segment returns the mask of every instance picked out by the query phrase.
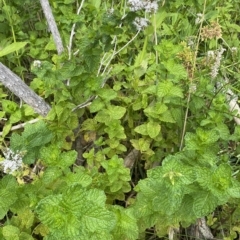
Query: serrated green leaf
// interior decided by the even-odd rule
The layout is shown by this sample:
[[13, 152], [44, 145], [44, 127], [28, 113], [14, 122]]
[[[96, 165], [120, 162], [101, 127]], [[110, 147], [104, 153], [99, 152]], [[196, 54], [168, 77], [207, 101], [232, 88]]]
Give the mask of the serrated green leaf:
[[11, 205], [12, 204], [16, 201], [17, 197], [16, 193], [17, 185], [16, 179], [11, 175], [6, 175], [1, 179], [0, 184], [0, 219], [2, 219], [5, 215], [9, 209]]
[[195, 150], [199, 149], [199, 143], [198, 143], [196, 134], [188, 132], [187, 134], [186, 132], [185, 139], [186, 146], [185, 148], [189, 150]]
[[104, 108], [105, 105], [103, 101], [99, 98], [97, 98], [97, 99], [93, 101], [89, 108], [91, 113], [97, 112], [103, 108]]
[[214, 172], [212, 178], [212, 182], [216, 188], [220, 190], [225, 192], [230, 186], [231, 182], [232, 171], [231, 167], [227, 164], [221, 164], [221, 165], [217, 167], [217, 168]]
[[35, 240], [31, 235], [25, 232], [21, 232], [19, 236], [19, 240]]
[[96, 131], [98, 126], [98, 123], [94, 120], [96, 119], [86, 119], [81, 125], [81, 130]]
[[107, 113], [109, 114], [110, 118], [115, 119], [117, 120], [122, 118], [124, 115], [126, 111], [126, 108], [119, 106], [110, 105], [108, 108]]
[[109, 125], [103, 130], [107, 133], [108, 133], [110, 139], [116, 138], [120, 139], [124, 139], [126, 138], [126, 134], [125, 136], [123, 125], [122, 127], [120, 120], [113, 120], [110, 122], [104, 124]]
[[140, 151], [143, 152], [147, 151], [150, 147], [150, 140], [148, 139], [141, 138], [137, 140], [134, 139], [130, 140], [132, 144], [135, 149]]
[[232, 182], [233, 186], [228, 189], [228, 194], [233, 198], [240, 198], [240, 183], [234, 179], [232, 179]]
[[11, 115], [9, 119], [9, 122], [12, 124], [18, 122], [22, 119], [22, 113], [20, 109], [17, 110], [13, 113]]
[[161, 180], [161, 179], [168, 182], [171, 182], [171, 185], [176, 185], [180, 187], [184, 187], [185, 186], [193, 183], [196, 179], [196, 175], [194, 170], [186, 164], [180, 161], [179, 157], [176, 155], [173, 156], [169, 155], [170, 156], [166, 157], [162, 163], [162, 167], [157, 167], [153, 169], [148, 171], [148, 176], [156, 180]]
[[142, 93], [147, 93], [148, 94], [155, 95], [157, 91], [155, 90], [157, 89], [156, 85], [152, 85], [150, 86], [145, 89], [144, 89]]
[[160, 132], [161, 127], [160, 126], [158, 123], [150, 121], [150, 122], [147, 123], [147, 131], [148, 135], [152, 138], [155, 138]]
[[38, 121], [37, 123], [33, 124], [27, 124], [25, 127], [24, 131], [21, 136], [15, 133], [13, 133], [11, 137], [10, 142], [11, 149], [15, 151], [19, 150], [20, 151], [25, 151], [25, 156], [24, 154], [23, 160], [25, 163], [29, 163], [29, 164], [34, 162], [39, 154], [40, 148], [52, 140], [52, 134], [48, 129], [46, 125], [43, 121]]
[[70, 166], [71, 165], [76, 161], [77, 156], [77, 152], [73, 150], [72, 151], [62, 152], [60, 150], [58, 146], [52, 145], [51, 146], [45, 147], [41, 149], [40, 154], [41, 158], [46, 165], [49, 166], [54, 166], [52, 167], [58, 166], [58, 167], [63, 169]]
[[175, 123], [176, 122], [172, 115], [170, 111], [167, 111], [165, 112], [159, 116], [159, 120], [161, 120], [163, 122]]
[[49, 41], [45, 47], [44, 50], [47, 51], [52, 50], [56, 50], [56, 46], [54, 42], [52, 36], [49, 40]]
[[174, 80], [176, 81], [176, 80], [180, 79], [184, 79], [188, 76], [187, 75], [186, 69], [185, 69], [183, 64], [177, 64], [175, 60], [171, 58], [166, 61], [161, 62], [163, 63], [163, 64], [169, 72], [171, 74], [175, 76]]
[[134, 240], [138, 238], [138, 231], [137, 220], [131, 213], [131, 212], [119, 206], [114, 205], [111, 209], [115, 214], [117, 218], [117, 223], [113, 231], [113, 238], [116, 239], [123, 239]]
[[92, 180], [91, 176], [83, 171], [79, 171], [73, 174], [71, 171], [69, 174], [67, 174], [65, 178], [62, 179], [65, 180], [68, 185], [71, 186], [75, 184], [79, 184], [84, 187], [85, 187], [89, 186], [92, 182]]
[[75, 185], [75, 186], [67, 188], [61, 195], [52, 195], [45, 198], [40, 201], [36, 209], [36, 211], [40, 219], [44, 224], [48, 226], [50, 232], [55, 233], [62, 233], [65, 239], [72, 238], [79, 236], [81, 232], [90, 234], [102, 231], [109, 232], [114, 228], [116, 222], [114, 214], [109, 211], [105, 208], [105, 204], [106, 198], [103, 192], [99, 190], [95, 189], [88, 190], [84, 189], [79, 185]]
[[213, 169], [205, 167], [201, 167], [203, 166], [199, 167], [196, 167], [195, 169], [198, 183], [199, 183], [202, 188], [203, 186], [203, 188], [208, 190], [209, 188], [209, 184], [211, 181], [212, 176], [213, 172]]
[[76, 160], [77, 158], [77, 152], [74, 150], [70, 150], [72, 151], [63, 152], [61, 153], [60, 158], [59, 165], [64, 168], [71, 166]]
[[149, 199], [153, 198], [158, 194], [158, 190], [155, 185], [156, 181], [151, 178], [147, 178], [143, 180], [141, 180], [139, 181], [137, 186], [133, 189], [136, 191], [141, 193], [142, 197], [144, 196], [148, 198]]
[[46, 225], [45, 225], [41, 223], [37, 225], [34, 229], [33, 233], [37, 235], [39, 234], [40, 235], [44, 237], [48, 235], [49, 231]]
[[57, 229], [68, 228], [68, 226], [70, 222], [71, 215], [67, 218], [66, 213], [67, 209], [65, 207], [61, 207], [62, 195], [50, 195], [40, 201], [35, 211], [38, 215], [40, 220], [47, 226], [52, 230]]
[[19, 109], [18, 105], [14, 102], [9, 100], [3, 99], [1, 100], [2, 108], [5, 112], [12, 114], [13, 113], [18, 109]]
[[194, 196], [193, 210], [196, 216], [199, 218], [206, 216], [211, 213], [215, 209], [218, 204], [218, 199], [214, 196], [212, 195], [210, 191], [198, 191]]
[[106, 101], [110, 101], [116, 98], [117, 97], [117, 93], [112, 89], [109, 89], [101, 88], [98, 93], [98, 96], [102, 99]]
[[46, 168], [43, 174], [42, 179], [43, 183], [48, 184], [49, 184], [56, 180], [61, 176], [62, 176], [62, 170], [57, 166], [53, 166]]
[[143, 135], [148, 135], [147, 128], [147, 124], [145, 123], [143, 124], [138, 126], [133, 130], [136, 132]]
[[102, 191], [98, 189], [91, 189], [87, 192], [86, 197], [86, 199], [91, 202], [95, 202], [96, 206], [103, 207], [105, 207], [105, 203], [107, 198], [106, 197], [106, 196], [103, 191]]
[[193, 198], [190, 194], [186, 194], [182, 200], [182, 203], [180, 207], [176, 213], [177, 217], [178, 215], [180, 220], [181, 218], [181, 225], [187, 227], [194, 222], [197, 218], [193, 210]]
[[216, 132], [217, 131], [220, 138], [224, 140], [225, 140], [229, 139], [230, 135], [229, 129], [227, 125], [225, 124], [218, 124], [216, 128]]
[[20, 222], [21, 223], [19, 227], [21, 227], [21, 229], [30, 229], [28, 228], [32, 227], [33, 223], [34, 223], [35, 215], [30, 208], [24, 207], [26, 208], [21, 209], [18, 213], [17, 217]]
[[101, 110], [103, 111], [99, 111], [95, 117], [94, 120], [101, 123], [109, 123], [111, 120], [106, 110]]
[[58, 164], [59, 157], [61, 152], [59, 148], [57, 146], [51, 145], [52, 146], [45, 147], [41, 149], [40, 154], [41, 158], [45, 164], [47, 164], [49, 166], [57, 166]]
[[135, 100], [132, 106], [133, 110], [136, 111], [143, 108], [143, 103], [141, 98], [139, 98]]
[[175, 185], [174, 185], [170, 188], [162, 188], [162, 193], [157, 195], [153, 200], [153, 209], [163, 214], [164, 215], [170, 215], [174, 213], [178, 210], [181, 205], [182, 201], [184, 195], [182, 189]]
[[114, 214], [109, 211], [105, 209], [101, 209], [97, 206], [92, 205], [91, 208], [87, 208], [84, 210], [86, 210], [83, 214], [82, 219], [83, 227], [90, 232], [92, 232], [111, 231], [114, 227], [116, 223], [115, 217]]
[[202, 144], [206, 145], [214, 143], [219, 139], [219, 136], [216, 130], [215, 129], [207, 131], [200, 128], [199, 127], [196, 131], [196, 132], [202, 143]]
[[147, 115], [145, 116], [152, 117], [158, 119], [161, 114], [165, 113], [168, 109], [168, 107], [166, 105], [159, 102], [157, 103], [153, 106], [151, 105], [144, 110], [144, 113]]
[[6, 225], [8, 226], [4, 226], [2, 231], [3, 235], [6, 240], [11, 240], [16, 239], [18, 240], [19, 238], [20, 231], [19, 228], [11, 225]]
[[171, 96], [183, 98], [183, 94], [181, 88], [177, 87], [179, 86], [174, 86], [172, 82], [170, 81], [163, 81], [158, 84], [157, 91], [157, 96], [159, 97], [163, 97], [167, 96], [169, 97]]
[[1, 50], [0, 51], [0, 57], [7, 55], [11, 53], [19, 50], [25, 46], [28, 42], [16, 42], [14, 43], [13, 43], [9, 45]]

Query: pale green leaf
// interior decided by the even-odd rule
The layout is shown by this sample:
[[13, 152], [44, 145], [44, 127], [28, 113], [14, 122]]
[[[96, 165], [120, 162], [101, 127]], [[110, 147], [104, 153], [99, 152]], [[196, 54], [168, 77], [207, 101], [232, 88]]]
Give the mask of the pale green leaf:
[[113, 231], [114, 240], [115, 239], [121, 239], [136, 240], [138, 237], [138, 231], [137, 220], [131, 213], [131, 212], [119, 206], [115, 205], [110, 209], [115, 213], [115, 214], [117, 218], [117, 223]]
[[[214, 129], [207, 131], [208, 130], [204, 130], [201, 128], [197, 128], [196, 132], [198, 136], [202, 143], [202, 144], [206, 145], [215, 143], [219, 138], [219, 136], [216, 130]], [[199, 143], [200, 145], [200, 142]]]
[[87, 231], [91, 232], [110, 231], [113, 229], [116, 223], [115, 216], [109, 211], [108, 210], [99, 208], [99, 206], [93, 205], [90, 207], [86, 207], [81, 219], [83, 226]]
[[54, 181], [58, 179], [62, 176], [62, 170], [57, 166], [51, 166], [44, 170], [44, 172], [42, 178], [43, 183], [47, 184], [51, 184]]
[[0, 51], [0, 57], [7, 55], [11, 53], [19, 50], [25, 46], [28, 42], [16, 42], [14, 43], [13, 43], [9, 45], [1, 50]]
[[[163, 61], [163, 64], [169, 72], [169, 73], [174, 75], [175, 78], [174, 79], [175, 81], [179, 79], [184, 79], [188, 76], [187, 75], [186, 69], [185, 69], [183, 64], [177, 64], [175, 60], [176, 59], [168, 59], [167, 61]], [[180, 94], [179, 97], [182, 97], [182, 94]]]
[[68, 173], [63, 180], [65, 180], [68, 185], [71, 186], [77, 183], [84, 187], [85, 187], [89, 186], [92, 182], [92, 180], [91, 176], [83, 171], [78, 171], [78, 169], [76, 169], [77, 172], [73, 174], [72, 172]]
[[90, 3], [97, 9], [99, 9], [101, 4], [101, 0], [90, 0]]
[[2, 135], [2, 137], [5, 137], [10, 131], [12, 127], [12, 124], [8, 122], [8, 123], [5, 124], [3, 128]]
[[21, 223], [21, 227], [24, 228], [28, 229], [32, 227], [33, 223], [34, 223], [35, 215], [31, 209], [27, 207], [24, 208], [17, 212], [19, 213], [18, 214], [17, 217]]
[[109, 105], [111, 106], [109, 106], [107, 111], [110, 117], [110, 118], [114, 119], [118, 120], [116, 119], [121, 119], [124, 115], [126, 111], [126, 108], [119, 106]]
[[157, 94], [159, 97], [172, 96], [178, 97], [182, 98], [183, 96], [182, 90], [178, 86], [174, 86], [172, 82], [170, 81], [163, 81], [158, 84], [157, 90]]
[[70, 150], [72, 151], [63, 152], [61, 153], [59, 161], [58, 166], [64, 168], [71, 166], [76, 161], [77, 157], [77, 152], [74, 150]]
[[172, 185], [172, 187], [170, 188], [166, 188], [162, 187], [162, 191], [160, 195], [160, 192], [153, 200], [153, 209], [156, 211], [160, 212], [164, 215], [170, 215], [177, 211], [181, 205], [182, 201], [184, 195], [182, 189], [176, 186], [177, 185]]
[[166, 105], [159, 102], [157, 103], [153, 106], [151, 105], [147, 107], [144, 111], [144, 113], [147, 115], [145, 116], [156, 118], [156, 119], [162, 114], [166, 112], [168, 108]]
[[93, 101], [89, 108], [91, 113], [97, 112], [102, 109], [103, 109], [105, 105], [103, 101], [99, 98], [97, 98], [97, 99]]
[[96, 206], [103, 207], [105, 206], [106, 198], [106, 197], [103, 191], [102, 191], [98, 189], [90, 189], [87, 193], [86, 197], [87, 201], [92, 202], [94, 202]]
[[52, 50], [56, 50], [56, 46], [52, 38], [51, 37], [44, 49], [45, 50], [47, 51]]
[[147, 123], [147, 131], [148, 135], [152, 138], [155, 138], [160, 132], [161, 127], [160, 126], [158, 123], [150, 121], [150, 122]]
[[0, 219], [2, 219], [5, 215], [9, 209], [11, 205], [12, 204], [16, 201], [17, 197], [16, 193], [17, 185], [16, 179], [11, 175], [5, 175], [0, 181]]
[[209, 214], [214, 211], [218, 204], [218, 199], [214, 196], [208, 191], [198, 191], [194, 196], [193, 210], [195, 214], [198, 218], [200, 218]]
[[101, 123], [109, 123], [111, 120], [106, 110], [105, 109], [103, 110], [99, 111], [95, 117], [94, 120]]
[[233, 185], [232, 187], [228, 189], [228, 194], [233, 198], [240, 198], [240, 183], [234, 179], [232, 179]]
[[176, 122], [172, 115], [170, 111], [167, 111], [165, 112], [159, 116], [159, 120], [163, 122], [175, 123]]
[[68, 239], [69, 238], [74, 239], [78, 237], [81, 233], [85, 233], [89, 235], [93, 233], [102, 232], [100, 231], [109, 232], [114, 228], [116, 221], [114, 214], [105, 208], [105, 204], [106, 198], [104, 192], [97, 189], [86, 190], [80, 185], [75, 184], [75, 185], [69, 187], [59, 195], [51, 195], [41, 200], [37, 206], [36, 211], [41, 222], [45, 224], [53, 234], [61, 234], [64, 239]]
[[156, 85], [152, 85], [150, 86], [149, 86], [145, 89], [144, 89], [142, 93], [147, 93], [148, 94], [155, 95], [157, 91], [156, 92], [156, 88], [157, 90]]
[[25, 232], [21, 232], [19, 236], [19, 240], [35, 240], [31, 235]]
[[216, 128], [216, 130], [218, 133], [220, 138], [224, 140], [230, 139], [229, 138], [230, 134], [228, 126], [226, 124], [220, 123], [222, 124], [218, 124]]
[[18, 240], [19, 238], [20, 231], [19, 228], [11, 225], [6, 225], [8, 226], [4, 226], [2, 231], [3, 235], [4, 236], [6, 240], [11, 240], [15, 239]]
[[135, 149], [140, 151], [143, 152], [147, 151], [150, 147], [150, 140], [148, 139], [141, 138], [137, 140], [131, 140], [131, 142], [133, 146]]
[[46, 164], [49, 166], [53, 166], [53, 167], [57, 166], [60, 168], [65, 168], [71, 166], [76, 160], [77, 156], [77, 152], [73, 150], [66, 152], [61, 152], [58, 146], [54, 145], [50, 145], [50, 146], [42, 148], [40, 152], [41, 158], [45, 164]]
[[146, 123], [141, 125], [140, 125], [135, 128], [134, 131], [140, 134], [144, 135], [148, 135], [147, 128], [147, 124]]
[[231, 28], [237, 31], [238, 32], [240, 32], [240, 26], [238, 24], [230, 23], [229, 22], [228, 27], [230, 30]]
[[98, 93], [98, 96], [102, 99], [106, 101], [109, 101], [115, 99], [117, 96], [117, 91], [116, 93], [113, 89], [109, 89], [101, 88]]

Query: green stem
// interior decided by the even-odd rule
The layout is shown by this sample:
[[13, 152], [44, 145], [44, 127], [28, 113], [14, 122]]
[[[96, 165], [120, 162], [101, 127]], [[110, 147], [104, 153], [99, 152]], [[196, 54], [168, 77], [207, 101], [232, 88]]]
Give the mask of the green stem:
[[[187, 98], [187, 108], [185, 114], [183, 128], [182, 133], [180, 146], [179, 150], [181, 151], [183, 147], [184, 142], [184, 138], [186, 130], [187, 121], [189, 109], [189, 107], [191, 96], [190, 86], [192, 86], [194, 75], [196, 67], [196, 63], [197, 55], [199, 47], [200, 40], [202, 27], [203, 21], [200, 22], [199, 32], [197, 40], [196, 48], [193, 60], [193, 63], [192, 76], [190, 76], [190, 81], [189, 90]], [[203, 10], [202, 14], [205, 15], [206, 6], [207, 0], [205, 0], [204, 3]]]
[[[3, 0], [4, 7], [6, 8], [6, 11], [5, 11], [7, 15], [9, 24], [11, 28], [12, 35], [14, 43], [16, 43], [16, 38], [14, 28], [13, 26], [11, 17], [9, 11], [7, 9], [7, 5], [5, 1], [6, 0]], [[18, 67], [22, 66], [21, 65], [19, 58], [19, 54], [18, 51], [14, 51], [16, 52]], [[22, 80], [24, 76], [23, 75], [22, 69], [20, 73]]]

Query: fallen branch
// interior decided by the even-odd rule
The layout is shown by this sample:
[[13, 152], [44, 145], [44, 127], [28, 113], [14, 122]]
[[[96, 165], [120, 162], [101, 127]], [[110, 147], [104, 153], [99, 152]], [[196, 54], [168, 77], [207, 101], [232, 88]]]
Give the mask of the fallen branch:
[[58, 54], [60, 55], [64, 50], [64, 49], [60, 34], [58, 30], [57, 25], [56, 23], [50, 6], [48, 0], [40, 0], [41, 5], [46, 19], [48, 23], [49, 28], [53, 36], [53, 39], [55, 43], [57, 50]]
[[1, 63], [0, 64], [0, 82], [13, 93], [17, 96], [27, 104], [33, 108], [35, 112], [36, 112], [42, 116], [45, 117], [51, 109], [49, 105], [39, 96], [27, 85], [14, 73], [11, 70]]
[[[240, 125], [240, 108], [238, 104], [238, 97], [230, 88], [224, 87], [224, 92], [226, 95], [226, 99], [228, 100], [229, 110], [232, 112], [236, 112], [234, 116], [234, 120], [237, 125]], [[219, 89], [223, 87], [224, 86], [228, 86], [229, 82], [228, 78], [226, 76], [224, 79], [225, 83], [218, 83], [217, 85], [217, 89]]]
[[132, 169], [133, 166], [135, 162], [136, 162], [140, 155], [140, 151], [139, 151], [135, 149], [133, 149], [124, 159], [124, 163], [125, 167]]
[[238, 104], [238, 98], [229, 88], [227, 91], [227, 98], [229, 101], [229, 107], [231, 112], [236, 111], [237, 114], [234, 117], [234, 119], [237, 125], [240, 125], [240, 108]]
[[213, 235], [210, 229], [207, 224], [205, 217], [203, 217], [198, 219], [197, 219], [196, 223], [191, 225], [188, 230], [188, 234], [190, 235], [190, 239], [214, 239]]

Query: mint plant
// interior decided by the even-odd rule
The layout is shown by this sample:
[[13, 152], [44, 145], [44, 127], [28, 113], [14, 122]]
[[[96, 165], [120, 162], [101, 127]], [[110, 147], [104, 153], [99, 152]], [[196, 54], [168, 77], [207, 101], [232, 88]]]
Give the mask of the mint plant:
[[[101, 1], [82, 1], [64, 0], [50, 1], [51, 15], [42, 2], [10, 1], [0, 1], [0, 55], [2, 64], [0, 78], [1, 117], [0, 202], [0, 238], [8, 240], [17, 239], [72, 239], [165, 239], [185, 238], [183, 234], [193, 234], [192, 238], [202, 238], [235, 239], [239, 231], [239, 133], [239, 71], [238, 67], [239, 51], [238, 5], [236, 1], [223, 2], [202, 0], [197, 2], [178, 0], [174, 2], [161, 1], [129, 0], [117, 2]], [[47, 108], [44, 115], [31, 103], [27, 102], [28, 94], [13, 96], [8, 85], [20, 80], [11, 71], [17, 74], [23, 81], [27, 90], [32, 89]], [[55, 25], [49, 21], [49, 16], [54, 17]], [[208, 229], [205, 236], [201, 228]], [[41, 121], [37, 114], [42, 114]], [[199, 229], [193, 233], [192, 228]]]

